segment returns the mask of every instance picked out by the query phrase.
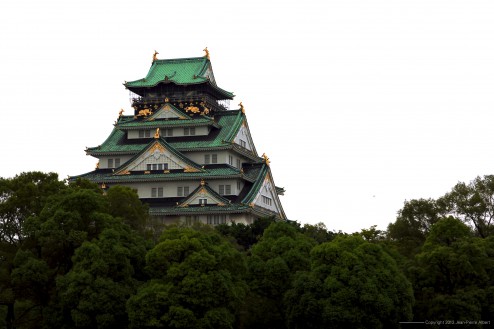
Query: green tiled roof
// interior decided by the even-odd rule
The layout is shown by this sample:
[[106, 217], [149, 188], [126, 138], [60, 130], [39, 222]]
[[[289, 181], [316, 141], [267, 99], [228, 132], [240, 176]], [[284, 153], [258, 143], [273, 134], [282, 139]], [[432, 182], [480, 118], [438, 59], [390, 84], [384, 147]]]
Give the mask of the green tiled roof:
[[[256, 196], [264, 182], [264, 179], [268, 173], [269, 168], [266, 164], [262, 163], [264, 164], [257, 165], [261, 167], [257, 171], [257, 176], [253, 185], [247, 195], [246, 195], [242, 201], [244, 203], [248, 203], [252, 202], [254, 197]], [[255, 172], [251, 173], [254, 174]]]
[[169, 173], [152, 173], [148, 174], [140, 173], [135, 173], [127, 175], [114, 175], [111, 171], [103, 169], [99, 169], [88, 173], [76, 176], [71, 176], [70, 179], [72, 181], [78, 178], [86, 179], [98, 183], [114, 184], [128, 182], [166, 181], [167, 180], [198, 180], [198, 182], [202, 179], [213, 179], [230, 177], [241, 177], [240, 171], [234, 167], [228, 166], [212, 168], [205, 169], [201, 172], [194, 172], [172, 171]]
[[177, 215], [184, 214], [182, 215], [193, 214], [195, 215], [200, 214], [227, 213], [244, 212], [251, 211], [251, 209], [248, 205], [231, 203], [224, 206], [189, 207], [150, 207], [150, 215]]
[[145, 121], [137, 119], [117, 123], [116, 128], [127, 130], [128, 129], [152, 128], [165, 127], [182, 127], [201, 126], [210, 125], [218, 127], [214, 120], [208, 117], [200, 117], [200, 118], [189, 120], [172, 119], [168, 120], [160, 119], [149, 121]]
[[[232, 111], [225, 111], [215, 116], [217, 125], [220, 127], [216, 133], [211, 132], [208, 136], [196, 136], [185, 138], [172, 137], [167, 139], [167, 142], [176, 149], [180, 151], [186, 150], [203, 149], [207, 149], [230, 146], [235, 136], [238, 132], [244, 119], [244, 114], [238, 110]], [[149, 142], [149, 140], [137, 140], [130, 142], [127, 140], [125, 132], [115, 127], [112, 132], [102, 145], [97, 147], [87, 148], [87, 153], [92, 155], [107, 154], [135, 153], [141, 151]], [[198, 120], [203, 120], [204, 118], [187, 120], [187, 123]], [[169, 123], [174, 120], [168, 120]]]
[[208, 83], [213, 87], [229, 98], [233, 98], [234, 94], [217, 87], [213, 77], [209, 78], [206, 75], [209, 67], [212, 76], [211, 62], [205, 57], [198, 57], [194, 58], [170, 59], [154, 60], [145, 78], [124, 83], [128, 89], [134, 88], [153, 87], [162, 82], [172, 82], [179, 85], [184, 85]]

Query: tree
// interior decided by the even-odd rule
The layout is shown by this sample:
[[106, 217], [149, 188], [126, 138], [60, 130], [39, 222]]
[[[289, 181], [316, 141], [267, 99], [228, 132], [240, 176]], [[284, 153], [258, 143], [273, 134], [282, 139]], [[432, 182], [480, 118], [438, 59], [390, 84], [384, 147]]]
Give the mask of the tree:
[[243, 250], [247, 250], [253, 246], [254, 244], [258, 242], [264, 231], [269, 225], [275, 221], [274, 218], [267, 217], [265, 218], [261, 218], [255, 221], [251, 224], [236, 223], [234, 222], [230, 224], [224, 224], [216, 226], [215, 229], [223, 235], [234, 238], [238, 245], [242, 247]]
[[322, 243], [330, 241], [336, 237], [337, 233], [329, 232], [328, 230], [324, 223], [320, 222], [314, 225], [305, 223], [300, 229], [301, 233], [313, 239], [318, 243]]
[[142, 203], [139, 199], [136, 191], [128, 187], [117, 185], [110, 188], [107, 193], [107, 197], [109, 204], [109, 211], [112, 216], [122, 218], [123, 222], [136, 231], [144, 233], [148, 221], [149, 213], [148, 206]]
[[[284, 222], [273, 222], [265, 231], [259, 242], [251, 248], [251, 255], [248, 259], [248, 280], [251, 291], [249, 297], [250, 303], [246, 304], [244, 321], [247, 328], [285, 328], [283, 301], [284, 295], [291, 285], [292, 279], [298, 271], [307, 271], [310, 267], [310, 251], [317, 242], [300, 232], [300, 228], [290, 223]], [[256, 308], [261, 304], [263, 308], [270, 311], [259, 314]]]
[[5, 243], [12, 244], [16, 244], [24, 239], [23, 225], [25, 220], [29, 217], [40, 213], [46, 202], [51, 196], [66, 188], [65, 184], [58, 180], [58, 175], [54, 173], [28, 172], [16, 176], [10, 179], [0, 178], [0, 240]]
[[399, 322], [411, 319], [412, 315], [413, 294], [410, 282], [406, 278], [400, 271], [396, 263], [378, 244], [367, 242], [359, 236], [341, 236], [332, 241], [313, 247], [310, 255], [311, 265], [310, 271], [299, 272], [295, 278], [292, 287], [285, 295], [288, 328], [320, 328], [324, 327], [339, 328], [399, 328]]
[[424, 243], [431, 226], [442, 218], [445, 210], [434, 199], [420, 199], [416, 200], [405, 201], [404, 206], [398, 213], [398, 216], [395, 222], [388, 225], [387, 235], [394, 243], [400, 253], [410, 258], [420, 251], [420, 248]]
[[[11, 276], [14, 265], [14, 260], [18, 251], [26, 238], [26, 222], [30, 217], [38, 215], [51, 197], [56, 194], [66, 189], [65, 183], [58, 180], [58, 175], [54, 173], [28, 172], [17, 175], [13, 178], [0, 178], [0, 304], [7, 306], [6, 319], [6, 328], [13, 328], [15, 318], [14, 311], [15, 296], [12, 284], [12, 278]], [[31, 262], [30, 264], [31, 268], [41, 265]]]
[[461, 182], [455, 185], [451, 191], [438, 200], [447, 210], [448, 214], [460, 219], [467, 224], [471, 225], [474, 229], [477, 235], [484, 238], [490, 235], [494, 232], [494, 175], [489, 175], [482, 177], [477, 177], [468, 184]]
[[494, 261], [491, 257], [494, 253], [492, 239], [485, 240], [474, 236], [470, 228], [459, 220], [452, 217], [448, 217], [441, 220], [433, 226], [421, 251], [415, 258], [415, 266], [411, 271], [415, 290], [416, 304], [414, 311], [416, 320], [439, 318], [446, 318], [454, 320], [489, 319], [493, 316], [491, 302], [494, 298], [494, 289], [492, 277], [494, 273]]
[[166, 229], [162, 235], [159, 243], [146, 254], [146, 269], [151, 279], [141, 286], [136, 293], [127, 301], [127, 309], [131, 328], [232, 328], [236, 318], [236, 311], [244, 298], [247, 287], [242, 278], [245, 268], [244, 260], [241, 254], [227, 241], [222, 238], [219, 234], [209, 227], [198, 226], [193, 228], [184, 228], [174, 227]]
[[144, 257], [146, 252], [144, 240], [128, 227], [117, 219], [112, 223], [110, 228], [104, 229], [97, 239], [85, 242], [76, 250], [72, 259], [74, 264], [71, 270], [64, 276], [59, 277], [56, 283], [62, 312], [65, 316], [65, 326], [77, 328], [122, 328], [127, 327], [128, 321], [125, 306], [126, 301], [136, 290], [138, 282], [135, 278], [135, 273], [141, 271], [144, 265]]

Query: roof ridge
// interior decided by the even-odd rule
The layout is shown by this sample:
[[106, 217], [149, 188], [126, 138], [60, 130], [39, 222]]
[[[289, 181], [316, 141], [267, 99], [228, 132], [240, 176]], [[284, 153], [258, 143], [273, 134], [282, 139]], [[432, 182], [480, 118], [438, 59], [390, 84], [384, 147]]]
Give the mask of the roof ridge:
[[201, 56], [202, 57], [190, 57], [178, 58], [162, 59], [158, 59], [153, 62], [154, 63], [158, 62], [171, 61], [176, 61], [193, 60], [203, 60], [208, 61], [210, 60], [205, 57]]

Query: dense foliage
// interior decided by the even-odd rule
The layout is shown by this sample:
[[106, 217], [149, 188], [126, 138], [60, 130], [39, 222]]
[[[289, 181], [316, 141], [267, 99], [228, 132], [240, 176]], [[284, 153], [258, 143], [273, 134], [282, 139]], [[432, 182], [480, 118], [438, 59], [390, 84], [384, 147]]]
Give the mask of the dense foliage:
[[353, 234], [331, 232], [322, 223], [314, 225], [275, 221], [267, 217], [249, 225], [234, 223], [212, 227], [201, 225], [160, 227], [150, 221], [147, 206], [140, 202], [135, 191], [121, 186], [112, 187], [105, 193], [87, 180], [68, 184], [52, 173], [29, 172], [7, 179], [0, 178], [0, 327], [9, 328], [342, 328], [400, 328], [400, 322], [450, 319], [455, 320], [490, 320], [494, 314], [494, 176], [478, 177], [469, 184], [459, 183], [441, 198], [406, 201], [396, 220], [385, 232], [372, 227]]

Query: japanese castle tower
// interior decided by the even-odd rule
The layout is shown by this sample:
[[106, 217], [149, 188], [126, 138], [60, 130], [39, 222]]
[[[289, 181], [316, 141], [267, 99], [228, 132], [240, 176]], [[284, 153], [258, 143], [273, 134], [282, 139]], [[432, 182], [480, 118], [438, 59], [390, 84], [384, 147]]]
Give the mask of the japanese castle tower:
[[112, 132], [100, 146], [87, 148], [85, 153], [99, 159], [97, 168], [93, 171], [69, 179], [84, 178], [97, 183], [105, 190], [116, 184], [130, 187], [136, 190], [141, 200], [149, 205], [151, 216], [165, 224], [181, 222], [188, 224], [199, 222], [213, 225], [232, 222], [249, 224], [261, 217], [273, 217], [280, 220], [286, 219], [279, 197], [285, 190], [275, 185], [266, 155], [259, 156], [253, 143], [243, 105], [239, 103], [239, 109], [229, 110], [229, 103], [235, 95], [217, 86], [208, 52], [206, 47], [204, 57], [159, 60], [155, 51], [153, 61], [146, 78], [123, 83], [130, 92], [134, 114], [125, 116], [121, 110]]

